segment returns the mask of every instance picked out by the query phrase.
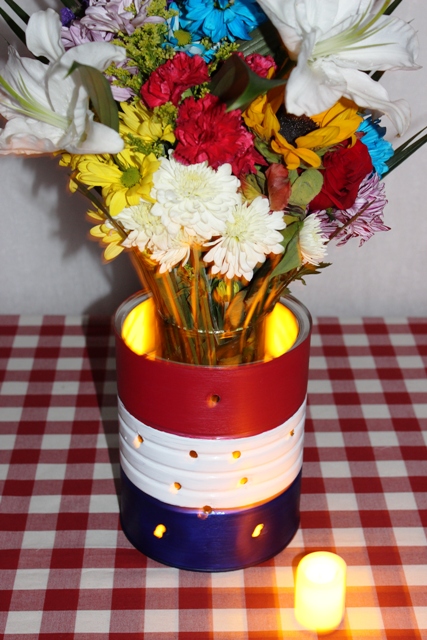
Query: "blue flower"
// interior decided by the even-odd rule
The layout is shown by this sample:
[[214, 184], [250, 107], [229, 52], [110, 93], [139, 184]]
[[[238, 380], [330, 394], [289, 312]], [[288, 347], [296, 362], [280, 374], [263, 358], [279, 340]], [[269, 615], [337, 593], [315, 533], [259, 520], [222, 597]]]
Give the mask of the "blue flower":
[[368, 148], [369, 153], [371, 157], [374, 168], [380, 177], [386, 173], [389, 170], [386, 161], [392, 157], [394, 152], [392, 145], [384, 139], [386, 128], [380, 126], [380, 119], [372, 120], [372, 116], [368, 116], [360, 125], [357, 131], [364, 134], [361, 138], [361, 142], [365, 144]]
[[188, 0], [186, 4], [185, 17], [188, 22], [187, 28], [198, 38], [209, 37], [215, 44], [226, 37], [232, 42], [237, 39], [250, 40], [249, 33], [266, 20], [266, 16], [255, 0]]
[[204, 58], [205, 62], [210, 62], [214, 56], [215, 50], [206, 48], [201, 42], [196, 39], [194, 34], [187, 29], [188, 21], [183, 18], [179, 8], [175, 2], [171, 2], [169, 7], [178, 13], [167, 20], [168, 33], [166, 42], [161, 46], [165, 47], [170, 46], [176, 51], [182, 51], [191, 56], [198, 55]]

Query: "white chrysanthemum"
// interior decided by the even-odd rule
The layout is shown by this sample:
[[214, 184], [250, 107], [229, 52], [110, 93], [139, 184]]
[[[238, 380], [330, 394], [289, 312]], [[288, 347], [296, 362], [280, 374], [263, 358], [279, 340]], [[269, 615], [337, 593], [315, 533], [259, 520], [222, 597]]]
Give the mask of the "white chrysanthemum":
[[153, 215], [151, 211], [153, 205], [141, 199], [140, 204], [124, 208], [119, 214], [115, 216], [115, 220], [120, 222], [125, 230], [129, 232], [128, 236], [122, 243], [122, 245], [129, 248], [135, 245], [141, 251], [162, 243], [167, 235], [167, 231], [159, 218]]
[[264, 262], [267, 255], [271, 253], [280, 254], [284, 247], [280, 244], [283, 238], [279, 230], [286, 227], [283, 217], [283, 212], [270, 212], [268, 199], [260, 196], [251, 203], [243, 203], [236, 206], [232, 211], [233, 218], [226, 223], [225, 231], [220, 239], [204, 244], [212, 247], [203, 258], [205, 262], [213, 262], [212, 274], [222, 273], [230, 278], [243, 276], [247, 281], [253, 277], [253, 270], [258, 263]]
[[205, 240], [221, 234], [230, 215], [230, 210], [242, 200], [238, 190], [240, 184], [239, 180], [231, 174], [231, 164], [221, 165], [216, 171], [209, 167], [206, 162], [190, 165], [179, 164], [171, 156], [169, 159], [163, 158], [159, 169], [154, 173], [153, 180], [154, 185], [150, 195], [157, 201], [152, 208], [152, 214], [160, 217], [171, 236], [178, 234], [182, 226], [189, 236], [197, 235]]
[[299, 233], [299, 246], [302, 257], [303, 263], [310, 263], [314, 265], [318, 265], [321, 263], [327, 252], [326, 247], [327, 236], [323, 234], [320, 219], [315, 215], [310, 215], [305, 218], [302, 228]]
[[151, 257], [160, 264], [160, 274], [169, 271], [179, 263], [183, 265], [187, 263], [190, 257], [191, 247], [196, 244], [200, 245], [204, 240], [197, 236], [189, 235], [185, 230], [181, 228], [176, 235], [172, 236], [168, 234], [164, 235], [161, 242], [157, 246], [153, 246]]

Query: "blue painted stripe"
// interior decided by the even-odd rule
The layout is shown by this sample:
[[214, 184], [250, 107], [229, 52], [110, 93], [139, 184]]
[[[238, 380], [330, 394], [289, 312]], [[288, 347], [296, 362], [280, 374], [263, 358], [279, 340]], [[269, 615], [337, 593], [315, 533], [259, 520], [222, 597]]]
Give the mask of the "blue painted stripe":
[[[290, 486], [282, 493], [269, 501], [254, 507], [234, 509], [215, 510], [208, 514], [199, 509], [182, 508], [169, 505], [149, 496], [137, 488], [122, 471], [121, 520], [123, 531], [135, 548], [156, 561], [178, 568], [197, 571], [224, 571], [235, 570], [261, 563], [280, 552], [291, 540], [299, 527], [299, 508], [301, 481], [301, 472]], [[155, 537], [154, 532], [158, 524], [167, 528], [162, 537]], [[252, 537], [252, 533], [258, 524], [264, 525], [259, 537]]]

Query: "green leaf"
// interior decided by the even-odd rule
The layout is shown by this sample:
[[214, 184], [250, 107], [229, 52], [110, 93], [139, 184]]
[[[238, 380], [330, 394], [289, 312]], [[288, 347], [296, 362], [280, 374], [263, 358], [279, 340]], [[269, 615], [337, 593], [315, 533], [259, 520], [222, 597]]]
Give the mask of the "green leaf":
[[270, 148], [267, 142], [266, 142], [257, 136], [255, 139], [254, 144], [255, 147], [263, 156], [269, 163], [278, 163], [282, 161], [282, 156], [273, 152]]
[[309, 263], [303, 264], [293, 278], [293, 280], [301, 280], [302, 284], [307, 285], [304, 278], [308, 275], [316, 275], [320, 274], [320, 269], [323, 269], [331, 265], [331, 263], [323, 263], [323, 262], [318, 265], [313, 265]]
[[10, 28], [21, 41], [25, 44], [26, 44], [25, 32], [21, 29], [11, 17], [0, 7], [0, 14]]
[[[399, 5], [402, 1], [403, 0], [394, 0], [390, 6], [384, 11], [384, 15], [391, 15], [394, 11]], [[378, 82], [382, 77], [384, 75], [385, 71], [376, 71], [370, 76], [373, 80]]]
[[272, 272], [270, 278], [280, 275], [285, 274], [301, 265], [301, 259], [298, 246], [300, 225], [299, 221], [289, 225], [282, 231], [283, 239], [282, 243], [285, 249], [282, 260], [278, 264]]
[[286, 80], [270, 80], [259, 76], [254, 72], [250, 68], [241, 58], [236, 55], [231, 55], [224, 63], [218, 72], [214, 75], [209, 86], [210, 91], [226, 103], [228, 112], [235, 109], [244, 110], [254, 99], [263, 94], [273, 87], [282, 86], [286, 85]]
[[291, 184], [295, 184], [294, 183], [298, 178], [298, 171], [294, 169], [290, 170], [289, 171], [289, 177]]
[[72, 13], [79, 14], [82, 10], [82, 4], [75, 0], [61, 0], [62, 4], [67, 8], [74, 12]]
[[388, 15], [392, 14], [402, 1], [403, 0], [394, 0], [390, 6], [385, 10], [384, 15]]
[[323, 177], [321, 172], [316, 169], [308, 169], [301, 174], [294, 182], [292, 185], [292, 193], [289, 201], [292, 205], [296, 205], [305, 208], [310, 201], [321, 191], [323, 184]]
[[389, 168], [388, 172], [383, 176], [385, 178], [396, 168], [416, 151], [424, 145], [427, 141], [427, 134], [426, 134], [417, 140], [415, 140], [427, 127], [425, 127], [395, 150], [394, 154], [386, 163]]
[[29, 19], [30, 16], [16, 3], [12, 0], [5, 0], [6, 3], [22, 21], [26, 24], [28, 23]]
[[225, 316], [225, 327], [233, 329], [239, 327], [241, 323], [244, 316], [245, 308], [245, 300], [246, 292], [247, 291], [243, 290], [236, 294], [233, 298], [227, 309]]
[[110, 86], [108, 82], [102, 73], [96, 69], [92, 67], [74, 62], [69, 71], [69, 75], [78, 69], [82, 82], [88, 93], [93, 106], [94, 110], [98, 117], [100, 122], [118, 132], [119, 130], [119, 123], [118, 108], [116, 103], [113, 98]]
[[[388, 15], [392, 14], [402, 1], [403, 0], [394, 0], [390, 6], [384, 11], [384, 15]], [[379, 81], [382, 77], [384, 75], [385, 71], [377, 71], [373, 73], [372, 72], [371, 78], [375, 81]]]
[[282, 46], [282, 42], [279, 34], [277, 30], [269, 20], [268, 20], [250, 33], [251, 39], [247, 41], [238, 40], [239, 51], [243, 52], [245, 56], [255, 53], [266, 56], [267, 55], [275, 56], [277, 52]]
[[371, 78], [372, 79], [377, 82], [381, 79], [385, 72], [386, 71], [376, 71], [370, 76]]
[[261, 185], [254, 174], [249, 174], [241, 178], [241, 186], [243, 194], [246, 200], [250, 202], [261, 195], [264, 195], [264, 191]]
[[[424, 127], [415, 134], [401, 145], [394, 151], [394, 158], [397, 154], [398, 155], [404, 151], [421, 133], [427, 129], [427, 125], [426, 127]], [[391, 162], [392, 158], [390, 158]]]

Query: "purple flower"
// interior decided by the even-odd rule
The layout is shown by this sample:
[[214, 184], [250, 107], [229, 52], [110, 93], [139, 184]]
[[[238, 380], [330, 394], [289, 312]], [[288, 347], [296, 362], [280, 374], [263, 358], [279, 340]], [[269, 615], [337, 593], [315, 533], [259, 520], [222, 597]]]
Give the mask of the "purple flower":
[[89, 0], [84, 15], [81, 19], [68, 19], [69, 15], [64, 16], [61, 36], [63, 44], [66, 50], [78, 45], [89, 42], [110, 42], [119, 31], [130, 35], [139, 27], [146, 23], [163, 23], [164, 19], [158, 16], [146, 16], [151, 0], [112, 0]]
[[62, 27], [61, 32], [61, 39], [65, 49], [67, 50], [79, 45], [91, 42], [109, 42], [114, 39], [114, 34], [110, 32], [92, 31], [76, 20], [68, 27]]
[[343, 245], [353, 238], [360, 238], [359, 247], [377, 232], [390, 230], [383, 222], [383, 211], [387, 202], [384, 191], [384, 186], [377, 173], [373, 172], [362, 181], [354, 206], [346, 210], [338, 210], [338, 209], [318, 211], [314, 213], [320, 220], [322, 232], [330, 239], [334, 238], [338, 240], [337, 245]]
[[74, 13], [69, 8], [65, 7], [62, 7], [60, 11], [61, 24], [64, 26], [68, 26], [75, 18], [76, 17]]
[[321, 233], [329, 239], [339, 226], [334, 214], [329, 210], [319, 210], [309, 214], [315, 216], [320, 220], [320, 225]]
[[[137, 0], [133, 3], [132, 0], [91, 0], [88, 8], [86, 9], [85, 16], [81, 19], [81, 23], [87, 27], [90, 31], [94, 31], [118, 33], [120, 31], [124, 32], [130, 35], [139, 27], [146, 23], [160, 23], [165, 22], [163, 18], [156, 16], [147, 16], [147, 10], [152, 0]], [[135, 11], [130, 10], [133, 4], [135, 8]]]

